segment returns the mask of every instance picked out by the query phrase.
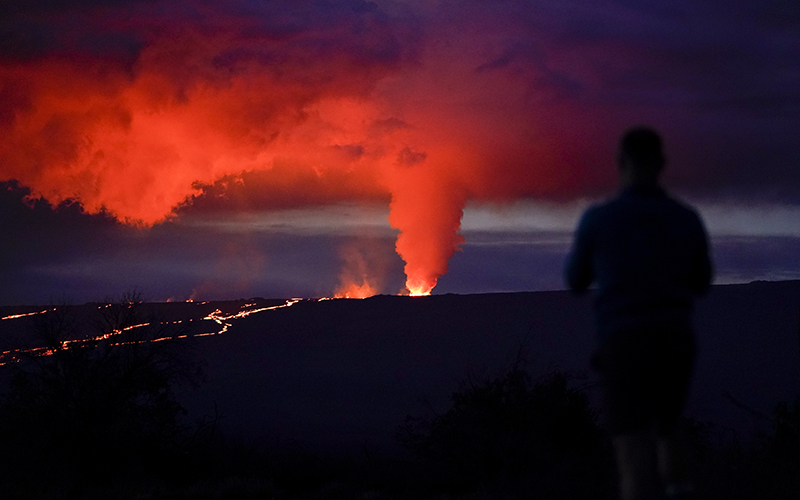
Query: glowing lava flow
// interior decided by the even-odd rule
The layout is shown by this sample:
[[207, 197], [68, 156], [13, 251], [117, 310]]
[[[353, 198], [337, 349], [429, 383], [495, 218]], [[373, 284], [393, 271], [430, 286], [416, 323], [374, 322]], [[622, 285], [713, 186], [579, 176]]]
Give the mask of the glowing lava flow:
[[37, 315], [46, 313], [50, 311], [55, 311], [55, 307], [54, 309], [47, 309], [40, 311], [20, 314], [12, 315], [7, 316], [0, 318], [0, 320], [3, 320], [16, 319], [29, 316]]
[[[202, 321], [212, 321], [221, 327], [216, 331], [192, 334], [177, 335], [145, 340], [118, 342], [109, 345], [114, 346], [137, 344], [148, 342], [159, 342], [169, 340], [218, 335], [225, 333], [232, 325], [231, 321], [243, 318], [256, 313], [275, 310], [290, 307], [304, 299], [293, 298], [280, 305], [253, 309], [245, 308], [256, 306], [255, 302], [241, 306], [241, 311], [231, 314], [225, 314], [219, 308], [199, 320]], [[152, 325], [148, 322], [132, 325], [97, 336], [84, 339], [74, 339], [60, 341], [59, 348], [64, 350], [85, 345], [91, 345], [104, 340], [109, 340], [127, 331]], [[0, 366], [20, 361], [23, 355], [46, 356], [54, 354], [55, 350], [49, 347], [36, 347], [25, 349], [17, 349], [0, 352]], [[45, 313], [52, 309], [41, 311], [7, 316], [0, 319], [15, 319]], [[161, 322], [160, 325], [184, 323], [182, 320], [167, 322]]]
[[[129, 326], [121, 329], [117, 329], [107, 333], [98, 336], [85, 339], [72, 339], [59, 342], [59, 349], [65, 350], [110, 339], [127, 331], [151, 325], [149, 322]], [[34, 347], [36, 348], [8, 350], [0, 353], [0, 366], [20, 361], [22, 355], [27, 354], [35, 356], [47, 356], [55, 353], [55, 349], [48, 347]], [[122, 345], [127, 345], [135, 343], [142, 343], [147, 341], [138, 341], [136, 342], [122, 342], [109, 344], [113, 346]], [[13, 319], [16, 317], [23, 317], [27, 315], [17, 315], [13, 317], [5, 317], [1, 319]], [[167, 338], [154, 339], [150, 342], [155, 342], [168, 339], [173, 337], [165, 337]], [[161, 323], [162, 324], [172, 324], [181, 323], [181, 321]], [[184, 338], [186, 335], [174, 338]]]
[[[193, 336], [201, 336], [218, 335], [226, 332], [232, 324], [227, 322], [229, 320], [233, 320], [243, 318], [252, 314], [260, 312], [290, 307], [303, 299], [295, 298], [286, 301], [286, 303], [281, 305], [255, 309], [241, 311], [235, 314], [223, 315], [222, 311], [218, 309], [201, 319], [213, 321], [222, 326], [220, 330], [216, 332], [197, 334]], [[256, 304], [246, 304], [244, 307], [255, 305]]]

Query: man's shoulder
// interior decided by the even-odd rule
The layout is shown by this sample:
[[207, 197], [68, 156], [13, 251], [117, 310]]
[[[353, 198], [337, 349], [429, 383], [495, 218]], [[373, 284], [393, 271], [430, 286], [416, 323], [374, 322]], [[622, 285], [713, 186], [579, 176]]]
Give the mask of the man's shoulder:
[[625, 202], [620, 195], [618, 195], [592, 205], [585, 211], [583, 217], [587, 220], [602, 219], [608, 217], [612, 217], [614, 213], [624, 208]]
[[584, 213], [582, 219], [582, 226], [606, 225], [624, 221], [634, 217], [654, 212], [673, 220], [678, 220], [687, 223], [702, 225], [701, 219], [696, 209], [689, 204], [659, 189], [657, 195], [642, 196], [630, 191], [624, 191], [611, 198], [590, 206]]
[[665, 198], [665, 203], [669, 204], [670, 209], [684, 218], [700, 222], [700, 217], [698, 211], [690, 204], [678, 198], [668, 195]]
[[580, 226], [584, 227], [596, 223], [597, 220], [605, 217], [605, 214], [608, 210], [608, 205], [613, 200], [607, 200], [607, 201], [596, 203], [590, 206], [584, 211], [580, 221]]
[[625, 210], [642, 210], [648, 207], [654, 210], [660, 210], [674, 213], [687, 217], [698, 218], [698, 211], [688, 203], [676, 197], [670, 193], [660, 188], [650, 191], [645, 196], [635, 191], [625, 191], [616, 197], [604, 204], [609, 211], [620, 209]]

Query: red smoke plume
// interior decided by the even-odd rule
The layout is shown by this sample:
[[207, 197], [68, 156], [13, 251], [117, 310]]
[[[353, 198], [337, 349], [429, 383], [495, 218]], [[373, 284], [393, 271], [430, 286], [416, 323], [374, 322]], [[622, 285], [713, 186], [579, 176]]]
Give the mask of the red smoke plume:
[[385, 271], [385, 267], [377, 253], [372, 253], [372, 247], [368, 240], [362, 240], [359, 245], [351, 244], [341, 248], [341, 256], [344, 262], [340, 277], [340, 284], [334, 293], [334, 298], [366, 298], [379, 294], [382, 287], [382, 281]]
[[433, 37], [424, 48], [416, 31], [380, 12], [354, 10], [329, 22], [267, 29], [245, 15], [200, 12], [197, 23], [175, 22], [165, 29], [146, 16], [123, 21], [98, 14], [88, 19], [91, 29], [132, 31], [140, 43], [132, 62], [74, 47], [71, 52], [0, 59], [0, 133], [0, 180], [17, 179], [54, 204], [74, 198], [89, 212], [106, 211], [129, 223], [152, 225], [173, 216], [177, 207], [223, 178], [235, 183], [246, 172], [267, 172], [260, 202], [266, 207], [288, 203], [318, 204], [391, 198], [390, 225], [400, 230], [396, 249], [406, 263], [407, 287], [411, 294], [429, 294], [464, 238], [458, 234], [462, 212], [468, 200], [499, 202], [532, 195], [563, 196], [595, 180], [575, 175], [584, 171], [579, 152], [602, 137], [574, 129], [569, 109], [547, 97], [550, 90], [531, 84], [536, 78], [512, 68], [482, 67], [492, 46], [480, 51], [438, 43]]

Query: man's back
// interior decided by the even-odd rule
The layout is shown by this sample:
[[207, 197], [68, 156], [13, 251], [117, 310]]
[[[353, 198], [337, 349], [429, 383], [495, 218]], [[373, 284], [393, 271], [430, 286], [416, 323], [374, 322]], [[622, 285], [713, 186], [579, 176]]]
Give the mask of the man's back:
[[705, 290], [709, 285], [711, 274], [705, 230], [698, 216], [693, 210], [669, 197], [660, 188], [653, 186], [633, 186], [626, 189], [617, 197], [588, 211], [581, 220], [567, 271], [568, 284], [572, 289], [583, 290], [593, 282], [598, 286], [595, 305], [599, 333], [602, 338], [615, 331], [673, 323], [688, 326], [693, 296]]
[[660, 136], [650, 127], [633, 127], [620, 140], [617, 161], [622, 190], [619, 196], [586, 212], [581, 220], [566, 271], [568, 285], [575, 291], [584, 291], [592, 282], [597, 284], [595, 314], [600, 343], [592, 362], [599, 375], [607, 428], [611, 432], [619, 470], [621, 499], [636, 500], [691, 494], [691, 489], [678, 426], [691, 379], [695, 353], [694, 335], [690, 323], [693, 297], [710, 286], [711, 267], [705, 230], [694, 210], [668, 197], [659, 186], [659, 177], [665, 163]]

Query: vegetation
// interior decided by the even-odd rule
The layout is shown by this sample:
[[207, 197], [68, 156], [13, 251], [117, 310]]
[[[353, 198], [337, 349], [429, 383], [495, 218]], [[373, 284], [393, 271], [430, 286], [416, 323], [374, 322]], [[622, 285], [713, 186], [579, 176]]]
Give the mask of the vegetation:
[[156, 474], [174, 458], [194, 435], [181, 421], [183, 411], [174, 394], [175, 384], [198, 382], [199, 366], [191, 357], [191, 343], [168, 340], [152, 342], [178, 333], [168, 325], [140, 318], [140, 297], [134, 293], [98, 309], [95, 318], [78, 318], [71, 307], [60, 306], [41, 316], [35, 333], [38, 341], [51, 354], [31, 353], [11, 368], [14, 372], [0, 410], [0, 435], [5, 449], [0, 456], [4, 490], [13, 498], [47, 498], [52, 492], [79, 498], [86, 485], [117, 487], [124, 481], [134, 481], [143, 476]]
[[785, 402], [777, 404], [771, 416], [772, 431], [754, 443], [742, 444], [732, 435], [712, 423], [695, 424], [689, 427], [694, 430], [691, 441], [696, 471], [696, 482], [698, 498], [744, 500], [766, 498], [773, 500], [795, 500], [800, 497], [800, 412], [800, 396], [790, 404]]
[[[472, 500], [537, 498], [542, 499], [616, 499], [616, 475], [611, 448], [585, 393], [572, 385], [568, 375], [557, 372], [536, 381], [518, 363], [495, 379], [467, 383], [453, 394], [451, 407], [444, 413], [427, 417], [410, 416], [397, 428], [397, 437], [410, 453], [405, 459], [378, 456], [368, 450], [353, 456], [332, 456], [295, 446], [266, 448], [226, 440], [217, 427], [219, 415], [189, 425], [176, 395], [177, 387], [201, 383], [202, 374], [189, 340], [170, 341], [181, 332], [152, 318], [142, 318], [139, 296], [133, 293], [96, 310], [95, 318], [77, 317], [73, 309], [61, 307], [42, 315], [35, 334], [51, 355], [28, 355], [13, 367], [9, 385], [0, 404], [0, 490], [4, 499], [315, 499]], [[719, 429], [709, 423], [685, 421], [699, 499], [797, 499], [800, 488], [800, 396], [792, 402], [779, 404], [770, 417], [774, 428], [758, 442], [744, 447], [733, 438], [721, 439]]]
[[514, 368], [500, 377], [455, 393], [451, 410], [432, 419], [421, 419], [409, 417], [400, 431], [400, 438], [434, 474], [433, 487], [444, 492], [465, 494], [478, 491], [512, 493], [525, 493], [545, 498], [608, 498], [614, 490], [612, 467], [607, 441], [597, 423], [597, 414], [590, 406], [586, 394], [569, 386], [567, 375], [555, 373], [535, 384], [523, 369]]

